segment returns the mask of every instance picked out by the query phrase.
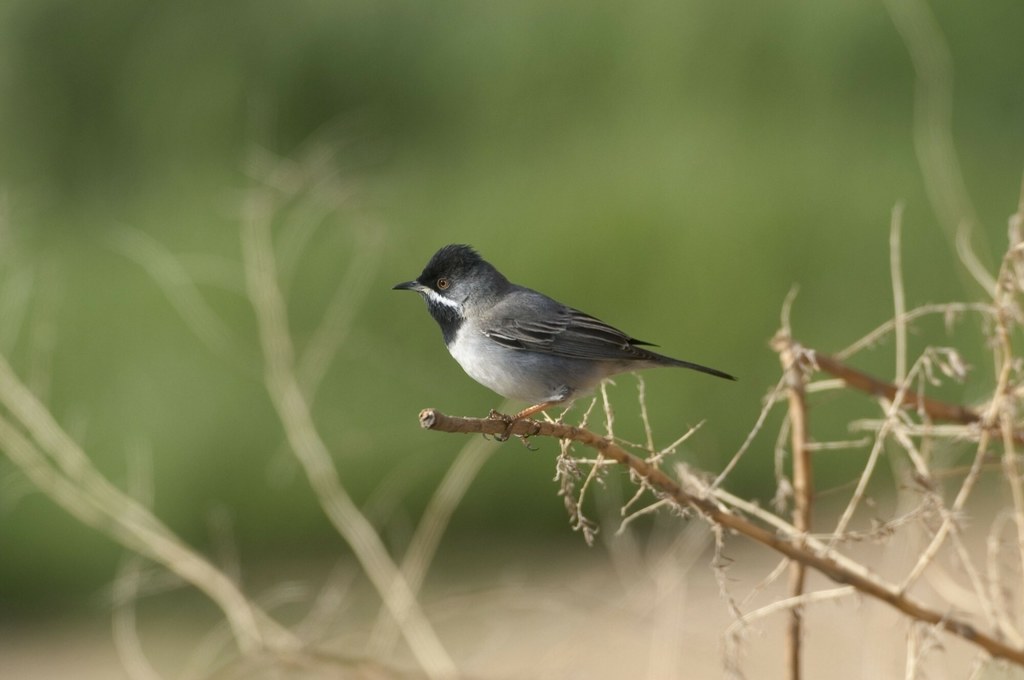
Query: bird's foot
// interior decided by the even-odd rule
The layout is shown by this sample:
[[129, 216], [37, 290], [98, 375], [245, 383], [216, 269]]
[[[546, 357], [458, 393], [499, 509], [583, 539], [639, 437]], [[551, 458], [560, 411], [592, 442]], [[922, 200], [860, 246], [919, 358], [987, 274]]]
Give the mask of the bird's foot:
[[505, 423], [505, 431], [502, 433], [497, 433], [493, 435], [495, 440], [501, 442], [507, 441], [510, 436], [512, 427], [518, 418], [505, 414], [501, 413], [493, 409], [491, 409], [487, 417], [492, 420], [499, 420]]
[[[520, 415], [510, 416], [491, 409], [487, 418], [494, 420], [499, 420], [505, 423], [505, 428], [504, 432], [492, 435], [497, 442], [505, 442], [510, 438], [512, 428], [516, 422], [524, 418]], [[528, 434], [517, 435], [523, 445], [530, 450], [538, 450], [528, 443], [527, 439], [532, 435]]]

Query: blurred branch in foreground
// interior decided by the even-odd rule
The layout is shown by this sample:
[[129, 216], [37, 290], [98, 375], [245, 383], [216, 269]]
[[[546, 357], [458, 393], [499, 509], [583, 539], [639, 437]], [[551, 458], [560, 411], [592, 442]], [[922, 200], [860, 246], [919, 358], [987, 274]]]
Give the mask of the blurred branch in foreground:
[[292, 451], [302, 466], [324, 512], [352, 549], [368, 577], [402, 630], [411, 649], [431, 678], [452, 678], [456, 676], [455, 666], [419, 606], [415, 594], [388, 553], [379, 535], [354, 502], [343, 485], [328, 448], [316, 428], [307, 399], [295, 369], [295, 354], [288, 328], [286, 301], [278, 282], [270, 223], [275, 212], [273, 193], [269, 189], [253, 193], [242, 228], [242, 241], [249, 296], [257, 317], [264, 358], [266, 388], [280, 419]]
[[263, 612], [239, 590], [236, 584], [204, 557], [185, 544], [145, 507], [109, 482], [95, 467], [87, 455], [58, 424], [46, 408], [17, 377], [5, 359], [0, 356], [0, 400], [10, 415], [0, 416], [0, 447], [31, 481], [52, 500], [82, 522], [102, 532], [130, 550], [154, 560], [204, 593], [222, 609], [230, 624], [239, 648], [247, 653], [263, 649], [281, 653], [293, 651], [299, 647], [298, 639]]

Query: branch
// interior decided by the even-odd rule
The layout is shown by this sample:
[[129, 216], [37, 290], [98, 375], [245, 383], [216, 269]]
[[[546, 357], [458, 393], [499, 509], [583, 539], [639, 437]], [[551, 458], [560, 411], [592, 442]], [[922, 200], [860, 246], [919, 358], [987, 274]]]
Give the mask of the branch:
[[[610, 440], [582, 428], [556, 423], [521, 420], [513, 423], [507, 434], [521, 436], [543, 436], [578, 442], [599, 452], [605, 457], [627, 466], [642, 478], [661, 496], [669, 499], [681, 508], [692, 508], [714, 523], [764, 545], [821, 573], [835, 582], [852, 586], [864, 595], [884, 602], [913, 619], [936, 626], [981, 648], [991, 655], [1024, 667], [1024, 651], [977, 629], [970, 623], [952, 615], [933, 610], [911, 598], [895, 586], [866, 571], [858, 571], [818, 548], [815, 541], [806, 540], [802, 546], [797, 535], [779, 535], [728, 511], [709, 499], [683, 489], [679, 483], [661, 470], [630, 454]], [[431, 408], [420, 412], [419, 419], [422, 428], [436, 431], [456, 433], [503, 434], [508, 426], [502, 420], [452, 417]]]
[[[791, 341], [785, 329], [773, 340], [773, 348], [778, 351], [787, 386], [792, 453], [792, 473], [794, 497], [793, 523], [800, 536], [797, 540], [802, 543], [802, 537], [811, 531], [813, 503], [813, 464], [811, 452], [808, 446], [807, 404], [805, 391], [806, 375], [803, 370], [801, 358], [802, 348]], [[790, 619], [787, 635], [787, 655], [790, 679], [797, 680], [801, 679], [802, 606], [796, 605], [789, 610]], [[790, 568], [789, 593], [791, 598], [799, 598], [803, 595], [806, 577], [806, 565], [798, 561], [793, 561]]]
[[[812, 354], [815, 367], [842, 380], [850, 387], [871, 395], [883, 397], [894, 402], [900, 390], [896, 385], [886, 382], [845, 364], [838, 359], [826, 354], [816, 352]], [[924, 411], [931, 419], [968, 424], [981, 422], [981, 415], [969, 407], [958, 404], [953, 404], [930, 398], [908, 390], [902, 396], [902, 404], [905, 409]]]

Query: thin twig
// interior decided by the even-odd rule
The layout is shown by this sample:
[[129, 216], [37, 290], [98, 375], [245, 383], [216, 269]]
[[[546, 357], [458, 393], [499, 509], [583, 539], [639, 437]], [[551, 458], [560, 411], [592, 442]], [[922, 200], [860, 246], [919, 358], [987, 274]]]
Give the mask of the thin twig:
[[[976, 225], [978, 221], [956, 153], [952, 128], [953, 106], [953, 69], [952, 58], [939, 24], [925, 0], [887, 0], [884, 4], [906, 48], [915, 72], [914, 133], [915, 150], [929, 200], [950, 240], [961, 224]], [[986, 290], [992, 290], [993, 280], [979, 264], [970, 270]]]
[[[467, 443], [460, 452], [432, 496], [413, 535], [401, 564], [401, 570], [413, 594], [418, 593], [453, 513], [482, 467], [495, 451], [496, 445], [493, 440], [476, 439]], [[399, 631], [393, 619], [382, 611], [376, 621], [368, 648], [374, 652], [373, 658], [387, 658], [392, 650]]]
[[[591, 466], [574, 502], [580, 528], [584, 530], [584, 535], [587, 539], [588, 544], [592, 543], [592, 534], [587, 531], [588, 523], [582, 511], [587, 491], [598, 478], [605, 463], [599, 451], [596, 461]], [[603, 380], [600, 385], [601, 399], [605, 416], [605, 425], [608, 438], [614, 439], [614, 412], [607, 391], [608, 380]], [[563, 457], [568, 457], [568, 442], [562, 441], [563, 447], [562, 453]]]
[[[1014, 357], [1011, 342], [1009, 308], [1012, 303], [1009, 299], [1010, 294], [1017, 292], [1017, 277], [1013, 275], [1015, 259], [1019, 257], [1021, 243], [1012, 241], [999, 277], [1000, 284], [994, 292], [994, 301], [998, 312], [996, 316], [996, 364], [999, 368], [997, 391], [992, 402], [992, 408], [999, 407], [998, 418], [1003, 441], [1002, 465], [1011, 494], [1017, 531], [1017, 544], [1019, 564], [1024, 575], [1024, 489], [1015, 451], [1015, 403], [1004, 393], [1010, 383], [1010, 375], [1013, 369]], [[1011, 238], [1020, 237], [1011, 229]]]
[[[788, 327], [784, 327], [773, 341], [772, 346], [778, 353], [787, 388], [792, 455], [792, 484], [794, 495], [793, 524], [801, 536], [811, 532], [813, 504], [813, 479], [812, 454], [807, 445], [809, 438], [806, 397], [804, 390], [806, 378], [804, 371], [805, 362], [802, 348], [791, 341]], [[794, 605], [790, 610], [790, 617], [787, 633], [787, 662], [791, 680], [799, 680], [802, 674], [801, 657], [802, 623], [802, 608]], [[790, 566], [789, 591], [790, 598], [798, 598], [803, 594], [806, 577], [806, 565], [795, 560]]]
[[724, 635], [734, 634], [736, 629], [748, 625], [754, 621], [767, 617], [777, 612], [801, 608], [808, 604], [841, 599], [857, 593], [856, 587], [848, 586], [843, 586], [832, 589], [808, 592], [797, 596], [775, 601], [756, 610], [746, 613], [738, 620], [732, 623]]
[[[837, 359], [826, 354], [814, 352], [815, 367], [825, 372], [844, 380], [849, 387], [876, 396], [883, 397], [893, 402], [901, 388], [893, 384], [879, 379], [849, 366]], [[971, 408], [962, 405], [949, 403], [919, 395], [915, 392], [907, 391], [902, 400], [904, 407], [909, 410], [919, 410], [925, 412], [930, 418], [967, 424], [976, 423], [981, 420], [981, 416]]]
[[841, 361], [845, 361], [855, 354], [878, 343], [883, 337], [894, 330], [898, 324], [906, 325], [922, 317], [937, 314], [942, 314], [949, 321], [959, 315], [969, 311], [978, 313], [984, 316], [991, 316], [996, 312], [990, 303], [967, 303], [953, 302], [923, 305], [907, 311], [897, 318], [891, 318], [855, 342], [840, 351], [835, 353], [834, 357]]
[[980, 475], [987, 453], [990, 440], [989, 429], [983, 429], [976, 448], [974, 460], [967, 474], [964, 479], [951, 507], [947, 510], [943, 510], [943, 521], [930, 542], [920, 556], [915, 565], [904, 579], [901, 585], [901, 592], [906, 592], [921, 575], [938, 553], [953, 527], [953, 524], [961, 514], [964, 506]]
[[162, 680], [162, 676], [155, 669], [145, 654], [140, 640], [136, 617], [137, 611], [136, 606], [139, 588], [142, 578], [142, 559], [137, 553], [129, 553], [122, 561], [114, 582], [114, 604], [112, 612], [113, 641], [120, 661], [127, 675], [133, 680]]
[[782, 559], [771, 572], [759, 582], [753, 586], [740, 605], [745, 605], [751, 601], [773, 583], [778, 580], [787, 569], [790, 559]]
[[640, 414], [645, 434], [646, 449], [653, 455], [655, 451], [653, 434], [648, 411], [646, 397], [646, 386], [642, 375], [638, 372], [634, 373], [637, 380], [638, 396], [638, 402], [640, 410]]
[[731, 472], [738, 464], [752, 444], [756, 436], [762, 428], [771, 410], [779, 400], [785, 385], [786, 378], [784, 374], [775, 386], [764, 398], [762, 408], [757, 420], [739, 448], [713, 482], [712, 487], [716, 488], [720, 486]]
[[890, 231], [890, 269], [893, 293], [896, 348], [896, 360], [895, 383], [899, 385], [905, 384], [907, 368], [907, 338], [905, 293], [903, 283], [901, 261], [901, 240], [903, 203], [897, 203], [892, 212]]
[[1012, 606], [1010, 599], [1010, 594], [1003, 584], [1000, 560], [1002, 541], [1001, 537], [1005, 526], [1013, 521], [1016, 533], [1016, 521], [1015, 512], [1005, 511], [998, 514], [992, 524], [986, 541], [987, 555], [986, 563], [987, 569], [986, 579], [989, 595], [994, 607], [994, 611], [999, 628], [1006, 637], [1018, 645], [1024, 645], [1024, 641], [1017, 629], [1017, 624], [1013, 621]]
[[[832, 538], [833, 543], [839, 540], [845, 533], [864, 495], [890, 430], [894, 428], [898, 421], [897, 416], [908, 393], [907, 388], [920, 368], [921, 364], [918, 360], [907, 375], [904, 369], [905, 378], [893, 398], [888, 404], [882, 426], [876, 433], [874, 442], [867, 461], [860, 475], [856, 488], [838, 522]], [[928, 474], [926, 469], [923, 474]]]
[[[140, 588], [143, 578], [142, 557], [136, 553], [127, 553], [122, 559], [113, 586], [112, 628], [114, 644], [123, 667], [132, 680], [161, 680], [161, 676], [148, 659], [141, 643], [137, 621], [137, 604]], [[148, 508], [152, 507], [154, 493], [151, 455], [143, 448], [127, 459], [129, 466], [129, 489], [137, 501]]]
[[382, 258], [386, 231], [375, 225], [362, 235], [356, 234], [362, 242], [350, 259], [349, 265], [324, 313], [321, 321], [313, 333], [303, 352], [299, 356], [296, 363], [296, 373], [307, 399], [313, 401], [330, 364], [347, 338], [353, 325], [352, 320], [369, 291]]

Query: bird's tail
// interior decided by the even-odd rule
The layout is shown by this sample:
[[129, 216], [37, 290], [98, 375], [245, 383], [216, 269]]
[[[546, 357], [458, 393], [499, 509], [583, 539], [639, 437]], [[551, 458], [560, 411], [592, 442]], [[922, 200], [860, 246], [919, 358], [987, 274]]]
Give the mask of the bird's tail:
[[732, 375], [716, 369], [688, 361], [680, 360], [665, 356], [651, 351], [646, 352], [655, 359], [657, 364], [662, 365], [681, 367], [715, 376], [721, 378], [729, 380], [736, 381], [736, 377]]
[[671, 364], [677, 366], [701, 372], [721, 378], [729, 380], [736, 381], [736, 377], [732, 375], [716, 369], [691, 362], [681, 360], [671, 359]]

